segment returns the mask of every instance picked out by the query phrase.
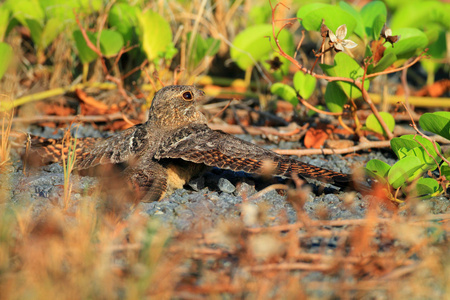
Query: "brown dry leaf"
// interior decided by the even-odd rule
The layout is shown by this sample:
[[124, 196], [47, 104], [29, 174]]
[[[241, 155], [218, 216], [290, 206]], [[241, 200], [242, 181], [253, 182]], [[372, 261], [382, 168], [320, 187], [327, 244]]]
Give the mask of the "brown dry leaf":
[[425, 97], [423, 96], [437, 97], [441, 96], [445, 93], [450, 90], [450, 79], [444, 79], [437, 81], [430, 85], [424, 87], [415, 93], [416, 96], [420, 96]]
[[383, 42], [381, 41], [373, 41], [371, 45], [371, 49], [373, 54], [374, 64], [377, 64], [381, 59], [384, 55], [384, 52], [386, 48], [383, 46]]
[[319, 125], [318, 128], [309, 128], [305, 135], [304, 142], [306, 148], [315, 148], [317, 149], [324, 145], [324, 143], [328, 138], [332, 132], [334, 128], [334, 126], [330, 125]]
[[116, 104], [110, 107], [109, 107], [105, 104], [96, 100], [92, 97], [87, 95], [83, 90], [78, 89], [77, 88], [76, 93], [81, 102], [81, 111], [82, 115], [100, 115], [113, 113], [119, 111], [119, 109]]

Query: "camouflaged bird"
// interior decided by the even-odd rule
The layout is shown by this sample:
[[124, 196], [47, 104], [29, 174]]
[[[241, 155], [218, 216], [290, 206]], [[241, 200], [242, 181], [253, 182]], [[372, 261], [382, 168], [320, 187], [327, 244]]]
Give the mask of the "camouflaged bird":
[[[77, 169], [85, 169], [106, 164], [130, 163], [123, 172], [127, 179], [138, 192], [137, 198], [144, 202], [159, 201], [166, 195], [180, 188], [190, 180], [209, 167], [215, 167], [264, 175], [269, 174], [288, 177], [294, 173], [301, 177], [316, 179], [341, 187], [345, 187], [352, 183], [351, 176], [318, 167], [283, 156], [223, 132], [210, 129], [207, 125], [207, 118], [195, 108], [195, 103], [204, 98], [204, 92], [193, 86], [174, 85], [162, 88], [155, 95], [150, 108], [148, 121], [128, 129], [106, 139], [88, 138], [77, 139]], [[46, 163], [59, 161], [63, 147], [55, 140], [38, 140], [31, 143], [31, 152], [39, 155]]]

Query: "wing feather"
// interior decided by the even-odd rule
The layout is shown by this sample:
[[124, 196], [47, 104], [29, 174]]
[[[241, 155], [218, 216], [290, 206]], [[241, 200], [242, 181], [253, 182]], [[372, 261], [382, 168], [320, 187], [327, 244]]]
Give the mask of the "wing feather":
[[336, 172], [318, 167], [283, 156], [276, 153], [223, 132], [210, 129], [207, 125], [201, 124], [194, 124], [178, 130], [172, 134], [167, 139], [162, 142], [155, 155], [155, 159], [172, 158], [180, 158], [184, 160], [216, 167], [224, 169], [230, 169], [234, 171], [242, 171], [259, 174], [266, 174], [270, 173], [274, 175], [290, 176], [293, 172], [303, 177], [312, 178], [343, 186], [348, 184], [352, 179], [349, 175]]

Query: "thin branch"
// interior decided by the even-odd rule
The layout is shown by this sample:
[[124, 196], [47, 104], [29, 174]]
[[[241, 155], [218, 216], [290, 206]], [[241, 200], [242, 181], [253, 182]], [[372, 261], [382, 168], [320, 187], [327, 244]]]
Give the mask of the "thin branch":
[[343, 154], [352, 153], [363, 150], [367, 149], [380, 148], [386, 148], [390, 146], [390, 141], [366, 141], [360, 143], [356, 146], [339, 149], [331, 149], [327, 148], [323, 149], [277, 149], [273, 151], [277, 153], [284, 155], [294, 155], [299, 156], [324, 154], [322, 155]]

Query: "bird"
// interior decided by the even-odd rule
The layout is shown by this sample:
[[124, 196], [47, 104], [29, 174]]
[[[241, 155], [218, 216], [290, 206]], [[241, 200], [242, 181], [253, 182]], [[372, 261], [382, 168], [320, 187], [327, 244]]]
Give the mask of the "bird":
[[[123, 178], [134, 188], [137, 201], [148, 202], [159, 201], [176, 190], [181, 188], [193, 178], [197, 177], [211, 167], [255, 174], [289, 177], [296, 176], [318, 180], [343, 188], [353, 186], [352, 175], [333, 171], [302, 162], [290, 157], [279, 154], [219, 130], [213, 130], [207, 124], [207, 117], [198, 110], [196, 104], [204, 99], [205, 93], [200, 89], [191, 85], [171, 85], [162, 88], [156, 92], [150, 106], [147, 121], [120, 132], [108, 138], [80, 138], [76, 140], [76, 169], [80, 170], [92, 168], [100, 165], [121, 164], [125, 162], [126, 166], [123, 170]], [[61, 140], [36, 138], [31, 140], [30, 155], [40, 157], [42, 163], [61, 162], [62, 153], [67, 153], [67, 147], [61, 146]]]

